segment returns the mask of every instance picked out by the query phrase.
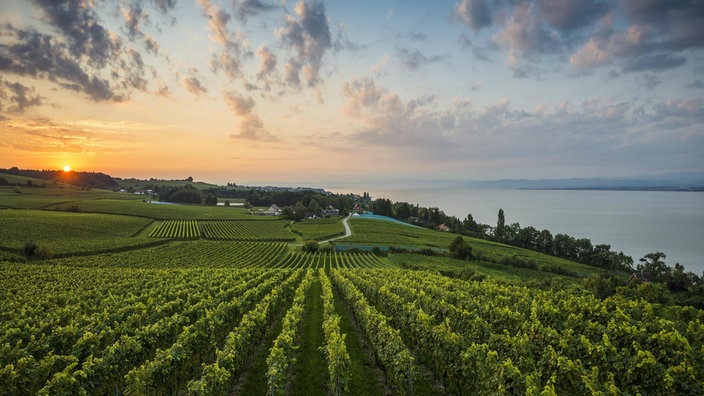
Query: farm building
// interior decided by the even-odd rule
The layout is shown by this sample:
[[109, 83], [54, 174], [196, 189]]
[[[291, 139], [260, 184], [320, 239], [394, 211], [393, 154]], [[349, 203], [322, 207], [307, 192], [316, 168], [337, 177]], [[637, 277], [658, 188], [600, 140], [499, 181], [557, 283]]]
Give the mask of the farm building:
[[327, 217], [339, 216], [340, 213], [339, 209], [337, 209], [331, 206], [328, 206], [327, 208], [322, 211], [323, 215]]

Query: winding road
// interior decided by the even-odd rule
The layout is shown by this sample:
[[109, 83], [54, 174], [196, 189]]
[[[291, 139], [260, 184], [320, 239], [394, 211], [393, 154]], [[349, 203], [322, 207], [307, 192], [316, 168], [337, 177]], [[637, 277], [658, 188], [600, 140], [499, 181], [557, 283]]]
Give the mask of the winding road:
[[345, 229], [345, 233], [344, 235], [325, 240], [321, 241], [318, 242], [320, 243], [324, 243], [329, 242], [347, 237], [351, 235], [351, 228], [349, 227], [348, 220], [352, 215], [352, 213], [351, 212], [348, 216], [343, 219], [343, 225]]

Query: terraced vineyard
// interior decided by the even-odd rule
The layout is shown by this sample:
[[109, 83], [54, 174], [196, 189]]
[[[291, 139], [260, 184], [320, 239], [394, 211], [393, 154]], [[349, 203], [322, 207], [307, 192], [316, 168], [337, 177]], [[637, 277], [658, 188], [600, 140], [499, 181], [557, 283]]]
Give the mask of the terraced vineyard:
[[199, 225], [202, 227], [205, 238], [214, 240], [218, 240], [267, 241], [294, 241], [295, 238], [288, 229], [284, 227], [288, 225], [288, 221], [276, 220], [270, 221], [260, 220], [253, 220], [251, 221], [198, 221]]
[[195, 220], [167, 220], [162, 222], [149, 233], [149, 237], [162, 238], [187, 239], [197, 239], [200, 235], [198, 225]]
[[116, 253], [95, 255], [88, 257], [70, 257], [52, 260], [52, 264], [87, 267], [118, 267], [164, 269], [197, 268], [242, 268], [255, 267], [266, 268], [271, 267], [281, 259], [287, 252], [286, 244], [278, 242], [221, 242], [201, 240], [197, 241], [178, 241], [150, 248]]

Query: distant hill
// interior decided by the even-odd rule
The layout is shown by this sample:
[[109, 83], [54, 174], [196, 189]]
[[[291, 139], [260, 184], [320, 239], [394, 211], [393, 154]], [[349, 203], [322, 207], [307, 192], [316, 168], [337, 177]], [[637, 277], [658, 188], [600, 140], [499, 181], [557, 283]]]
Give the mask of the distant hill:
[[[49, 183], [60, 183], [73, 185], [79, 187], [87, 187], [103, 189], [114, 189], [118, 187], [117, 181], [112, 177], [106, 174], [98, 172], [78, 172], [72, 171], [66, 172], [62, 170], [36, 170], [20, 169], [16, 167], [6, 169], [0, 169], [0, 173], [11, 175], [11, 178], [26, 178], [45, 181]], [[27, 180], [22, 180], [17, 182], [9, 182], [12, 184], [24, 184]]]
[[704, 173], [698, 172], [684, 172], [659, 175], [643, 175], [621, 178], [576, 178], [554, 179], [538, 179], [534, 180], [524, 179], [508, 179], [484, 181], [474, 181], [466, 183], [472, 187], [506, 189], [559, 189], [592, 190], [673, 191], [704, 191]]

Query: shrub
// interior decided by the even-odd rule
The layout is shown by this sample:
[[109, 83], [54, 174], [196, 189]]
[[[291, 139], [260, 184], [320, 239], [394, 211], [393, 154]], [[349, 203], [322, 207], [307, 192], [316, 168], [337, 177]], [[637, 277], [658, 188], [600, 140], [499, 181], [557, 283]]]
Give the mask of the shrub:
[[301, 250], [304, 252], [310, 253], [314, 253], [319, 251], [319, 245], [317, 241], [312, 240], [308, 240], [303, 243]]
[[382, 251], [378, 246], [374, 246], [371, 250], [371, 253], [379, 257], [385, 257], [389, 254], [388, 253], [387, 251]]
[[38, 246], [37, 245], [34, 241], [30, 240], [24, 245], [22, 252], [25, 257], [30, 258], [34, 256]]
[[35, 255], [37, 258], [45, 260], [53, 257], [53, 251], [50, 246], [49, 246], [45, 244], [41, 244], [36, 248]]
[[522, 258], [516, 255], [505, 255], [499, 259], [498, 263], [504, 265], [509, 265], [518, 268], [538, 269], [538, 266], [535, 261]]
[[573, 277], [578, 277], [578, 274], [563, 267], [557, 264], [547, 264], [542, 267], [542, 270], [547, 272]]

